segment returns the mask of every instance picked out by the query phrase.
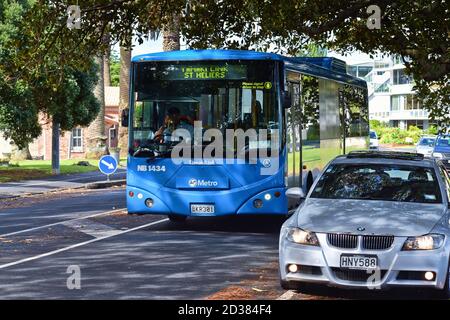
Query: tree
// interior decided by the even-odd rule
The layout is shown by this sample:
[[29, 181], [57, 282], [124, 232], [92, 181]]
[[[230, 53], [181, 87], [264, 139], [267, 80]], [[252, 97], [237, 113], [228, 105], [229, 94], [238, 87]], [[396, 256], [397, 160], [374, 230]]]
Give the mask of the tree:
[[[119, 115], [121, 115], [123, 111], [129, 107], [129, 84], [130, 78], [131, 56], [131, 49], [124, 47], [120, 47], [120, 76], [119, 109]], [[128, 131], [127, 127], [122, 126], [121, 120], [119, 123], [119, 146], [121, 155], [123, 156], [127, 155], [128, 151]]]
[[[200, 48], [210, 47], [223, 48], [254, 48], [262, 50], [273, 48], [277, 51], [294, 55], [301, 51], [303, 46], [311, 41], [328, 48], [344, 52], [355, 50], [373, 54], [379, 51], [401, 56], [405, 63], [407, 72], [413, 75], [419, 97], [423, 99], [425, 108], [430, 111], [431, 118], [438, 121], [443, 126], [450, 126], [450, 96], [449, 91], [450, 57], [449, 43], [450, 19], [448, 2], [440, 0], [421, 0], [412, 2], [408, 0], [376, 0], [329, 1], [325, 0], [268, 1], [248, 0], [192, 1], [189, 15], [182, 20], [182, 32], [191, 47]], [[381, 17], [380, 28], [373, 28], [372, 18], [377, 18], [378, 8]]]
[[30, 66], [30, 61], [23, 61], [20, 57], [34, 44], [35, 36], [24, 31], [24, 18], [32, 9], [36, 2], [31, 0], [14, 1], [0, 0], [0, 130], [4, 137], [11, 139], [18, 149], [18, 153], [25, 154], [28, 158], [27, 147], [32, 140], [38, 137], [41, 132], [39, 117], [45, 117], [53, 123], [52, 156], [52, 166], [56, 174], [59, 170], [59, 130], [69, 130], [77, 126], [87, 126], [99, 111], [99, 103], [92, 94], [93, 88], [97, 81], [97, 68], [91, 59], [87, 58], [84, 62], [85, 70], [79, 70], [68, 64], [64, 64], [54, 56], [48, 55], [45, 62], [45, 66]]
[[97, 73], [98, 81], [94, 89], [94, 93], [95, 97], [99, 104], [99, 109], [94, 120], [90, 124], [87, 131], [88, 133], [88, 139], [86, 157], [92, 159], [98, 159], [102, 156], [108, 154], [108, 148], [106, 144], [107, 138], [105, 134], [105, 96], [104, 73], [104, 55], [98, 55], [94, 58], [98, 69]]
[[174, 16], [170, 18], [168, 22], [164, 25], [162, 29], [163, 35], [163, 50], [166, 51], [173, 51], [180, 50], [180, 18], [178, 15], [174, 15]]

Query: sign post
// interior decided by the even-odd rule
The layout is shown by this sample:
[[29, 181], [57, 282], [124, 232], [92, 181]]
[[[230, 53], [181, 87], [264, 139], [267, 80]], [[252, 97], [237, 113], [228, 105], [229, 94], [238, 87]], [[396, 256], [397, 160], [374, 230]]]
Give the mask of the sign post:
[[114, 173], [117, 170], [118, 164], [115, 158], [110, 155], [105, 155], [100, 158], [98, 166], [100, 171], [104, 174], [107, 175], [107, 181], [110, 181], [110, 175]]

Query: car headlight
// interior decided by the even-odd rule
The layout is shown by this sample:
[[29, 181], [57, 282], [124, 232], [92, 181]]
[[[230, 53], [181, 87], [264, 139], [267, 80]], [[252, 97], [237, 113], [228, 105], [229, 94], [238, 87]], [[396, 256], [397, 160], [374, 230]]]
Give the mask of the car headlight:
[[434, 152], [432, 154], [433, 157], [438, 158], [443, 158], [443, 157], [442, 153]]
[[313, 232], [307, 231], [297, 228], [289, 228], [287, 231], [287, 239], [292, 242], [305, 245], [319, 246], [319, 242], [317, 237], [315, 233]]
[[405, 242], [402, 250], [431, 250], [440, 248], [444, 242], [445, 236], [440, 234], [427, 234], [429, 235], [425, 235], [416, 237], [409, 237]]

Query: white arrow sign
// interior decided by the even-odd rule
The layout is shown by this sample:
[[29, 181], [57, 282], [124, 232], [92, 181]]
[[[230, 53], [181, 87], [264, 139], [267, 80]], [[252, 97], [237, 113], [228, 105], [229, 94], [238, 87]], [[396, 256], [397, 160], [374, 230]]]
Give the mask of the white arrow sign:
[[104, 160], [101, 160], [102, 164], [106, 165], [108, 168], [108, 169], [112, 170], [114, 169], [114, 165], [113, 164], [108, 162]]

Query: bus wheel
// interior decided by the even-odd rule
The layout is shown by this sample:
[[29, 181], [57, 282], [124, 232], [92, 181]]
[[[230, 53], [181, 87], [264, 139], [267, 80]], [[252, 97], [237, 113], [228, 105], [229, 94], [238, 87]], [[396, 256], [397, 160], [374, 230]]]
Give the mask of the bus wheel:
[[172, 222], [178, 223], [182, 223], [186, 221], [187, 217], [188, 216], [178, 215], [168, 215], [169, 220]]

